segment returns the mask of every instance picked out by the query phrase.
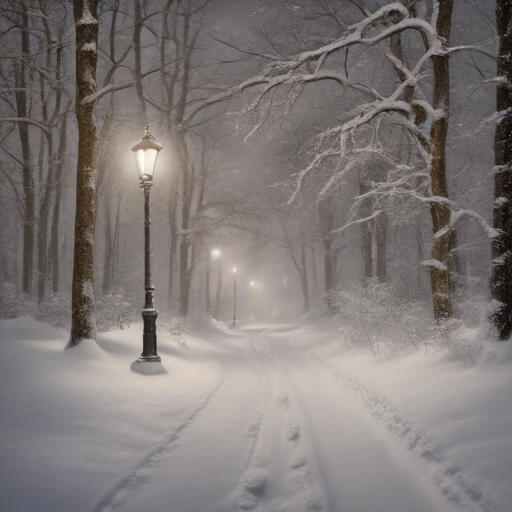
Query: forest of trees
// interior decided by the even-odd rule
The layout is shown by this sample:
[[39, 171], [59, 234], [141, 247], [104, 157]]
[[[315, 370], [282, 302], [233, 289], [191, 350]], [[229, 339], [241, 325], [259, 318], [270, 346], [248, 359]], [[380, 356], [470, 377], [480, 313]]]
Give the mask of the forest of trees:
[[130, 148], [141, 138], [146, 123], [164, 148], [159, 156], [152, 195], [154, 269], [157, 308], [171, 316], [191, 317], [205, 312], [230, 319], [232, 267], [237, 266], [242, 317], [280, 318], [335, 313], [340, 293], [355, 285], [364, 290], [371, 283], [385, 283], [399, 299], [422, 302], [426, 314], [441, 323], [456, 317], [472, 322], [489, 315], [497, 338], [506, 340], [512, 332], [512, 17], [510, 1], [460, 0], [313, 0], [244, 2], [215, 0], [5, 0], [0, 7], [0, 122], [0, 195], [7, 222], [1, 223], [1, 315], [38, 314], [71, 326], [71, 342], [95, 337], [96, 324], [103, 329], [136, 319], [143, 300], [143, 256], [142, 197]]

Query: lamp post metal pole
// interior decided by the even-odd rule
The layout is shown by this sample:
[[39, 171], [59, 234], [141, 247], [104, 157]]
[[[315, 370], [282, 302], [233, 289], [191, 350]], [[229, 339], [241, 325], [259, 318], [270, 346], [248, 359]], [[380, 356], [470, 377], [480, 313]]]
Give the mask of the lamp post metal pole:
[[152, 282], [152, 259], [151, 236], [150, 197], [150, 190], [153, 183], [150, 181], [145, 181], [141, 183], [144, 193], [144, 210], [145, 266], [145, 304], [142, 311], [143, 325], [143, 351], [140, 358], [141, 361], [162, 361], [157, 352], [156, 320], [158, 313], [154, 307], [153, 301], [155, 288]]

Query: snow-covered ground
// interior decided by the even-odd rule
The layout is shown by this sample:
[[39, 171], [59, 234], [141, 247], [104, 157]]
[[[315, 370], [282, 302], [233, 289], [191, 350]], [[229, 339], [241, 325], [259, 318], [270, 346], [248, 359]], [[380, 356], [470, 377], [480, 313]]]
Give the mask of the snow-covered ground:
[[225, 512], [245, 510], [276, 512], [328, 511], [335, 512], [388, 512], [511, 511], [512, 503], [512, 359], [506, 355], [510, 344], [501, 344], [496, 364], [468, 367], [447, 352], [428, 355], [420, 352], [389, 358], [377, 358], [360, 350], [343, 348], [332, 332], [311, 326], [285, 325], [252, 325], [233, 332], [220, 323], [205, 323], [183, 338], [187, 346], [181, 346], [168, 334], [159, 331], [158, 349], [167, 374], [147, 376], [129, 370], [141, 350], [141, 325], [100, 335], [97, 344], [86, 342], [64, 352], [68, 332], [56, 330], [28, 318], [0, 321], [1, 443], [0, 510], [7, 512], [95, 512], [117, 510], [121, 512]]

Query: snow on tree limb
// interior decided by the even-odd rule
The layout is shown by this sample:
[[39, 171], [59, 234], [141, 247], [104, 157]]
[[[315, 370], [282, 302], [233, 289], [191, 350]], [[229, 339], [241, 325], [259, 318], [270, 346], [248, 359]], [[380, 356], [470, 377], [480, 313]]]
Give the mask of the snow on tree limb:
[[448, 268], [445, 264], [438, 260], [434, 259], [429, 259], [431, 260], [426, 260], [421, 262], [420, 265], [425, 266], [431, 268], [435, 268], [442, 271], [446, 271], [449, 269]]
[[377, 210], [369, 216], [364, 218], [356, 219], [358, 220], [351, 221], [345, 224], [341, 227], [330, 232], [330, 235], [332, 235], [340, 233], [345, 230], [354, 225], [358, 225], [363, 223], [368, 222], [374, 219], [382, 213], [382, 210]]
[[452, 211], [449, 225], [434, 234], [434, 238], [438, 238], [443, 236], [455, 229], [466, 219], [474, 219], [482, 228], [490, 240], [500, 236], [501, 232], [498, 230], [490, 226], [477, 212], [471, 210], [463, 209], [456, 211]]
[[[371, 15], [356, 24], [349, 26], [343, 35], [335, 41], [314, 50], [306, 51], [291, 57], [287, 60], [273, 61], [266, 65], [258, 74], [203, 101], [190, 113], [188, 120], [192, 119], [199, 111], [208, 106], [231, 98], [250, 88], [265, 85], [264, 91], [259, 95], [260, 99], [268, 91], [280, 85], [290, 85], [295, 82], [319, 80], [328, 76], [319, 76], [321, 66], [326, 57], [332, 53], [355, 44], [374, 45], [388, 38], [394, 34], [410, 29], [419, 31], [428, 43], [427, 55], [422, 57], [417, 65], [421, 67], [426, 60], [432, 55], [443, 51], [443, 39], [439, 37], [435, 29], [426, 21], [416, 18], [412, 18], [407, 8], [400, 3], [392, 3], [381, 8]], [[364, 37], [364, 33], [379, 20], [386, 18], [393, 14], [401, 15], [402, 20], [394, 24], [372, 37]], [[308, 75], [300, 72], [301, 66], [307, 62], [317, 60], [315, 73]], [[340, 81], [346, 86], [356, 87], [340, 74], [336, 75], [330, 72], [331, 77]], [[365, 92], [371, 92], [370, 88], [365, 88]]]
[[102, 97], [112, 92], [124, 89], [129, 88], [135, 85], [135, 82], [126, 83], [121, 85], [115, 86], [114, 84], [110, 84], [104, 87], [100, 90], [94, 94], [88, 95], [81, 101], [82, 105], [86, 105], [86, 104], [95, 102]]
[[464, 46], [460, 46], [447, 48], [447, 49], [443, 51], [444, 54], [448, 54], [453, 53], [460, 51], [475, 51], [484, 55], [495, 61], [496, 59], [496, 55], [490, 53], [483, 48], [477, 46], [471, 45], [468, 45]]

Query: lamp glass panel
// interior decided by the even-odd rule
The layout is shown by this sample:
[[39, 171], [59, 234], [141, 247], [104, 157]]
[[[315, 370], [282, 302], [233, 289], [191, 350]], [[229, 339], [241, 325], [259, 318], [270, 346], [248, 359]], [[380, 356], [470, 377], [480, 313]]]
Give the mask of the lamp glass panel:
[[135, 152], [135, 157], [139, 173], [140, 179], [143, 180], [152, 180], [154, 172], [158, 151], [154, 149], [140, 149]]

